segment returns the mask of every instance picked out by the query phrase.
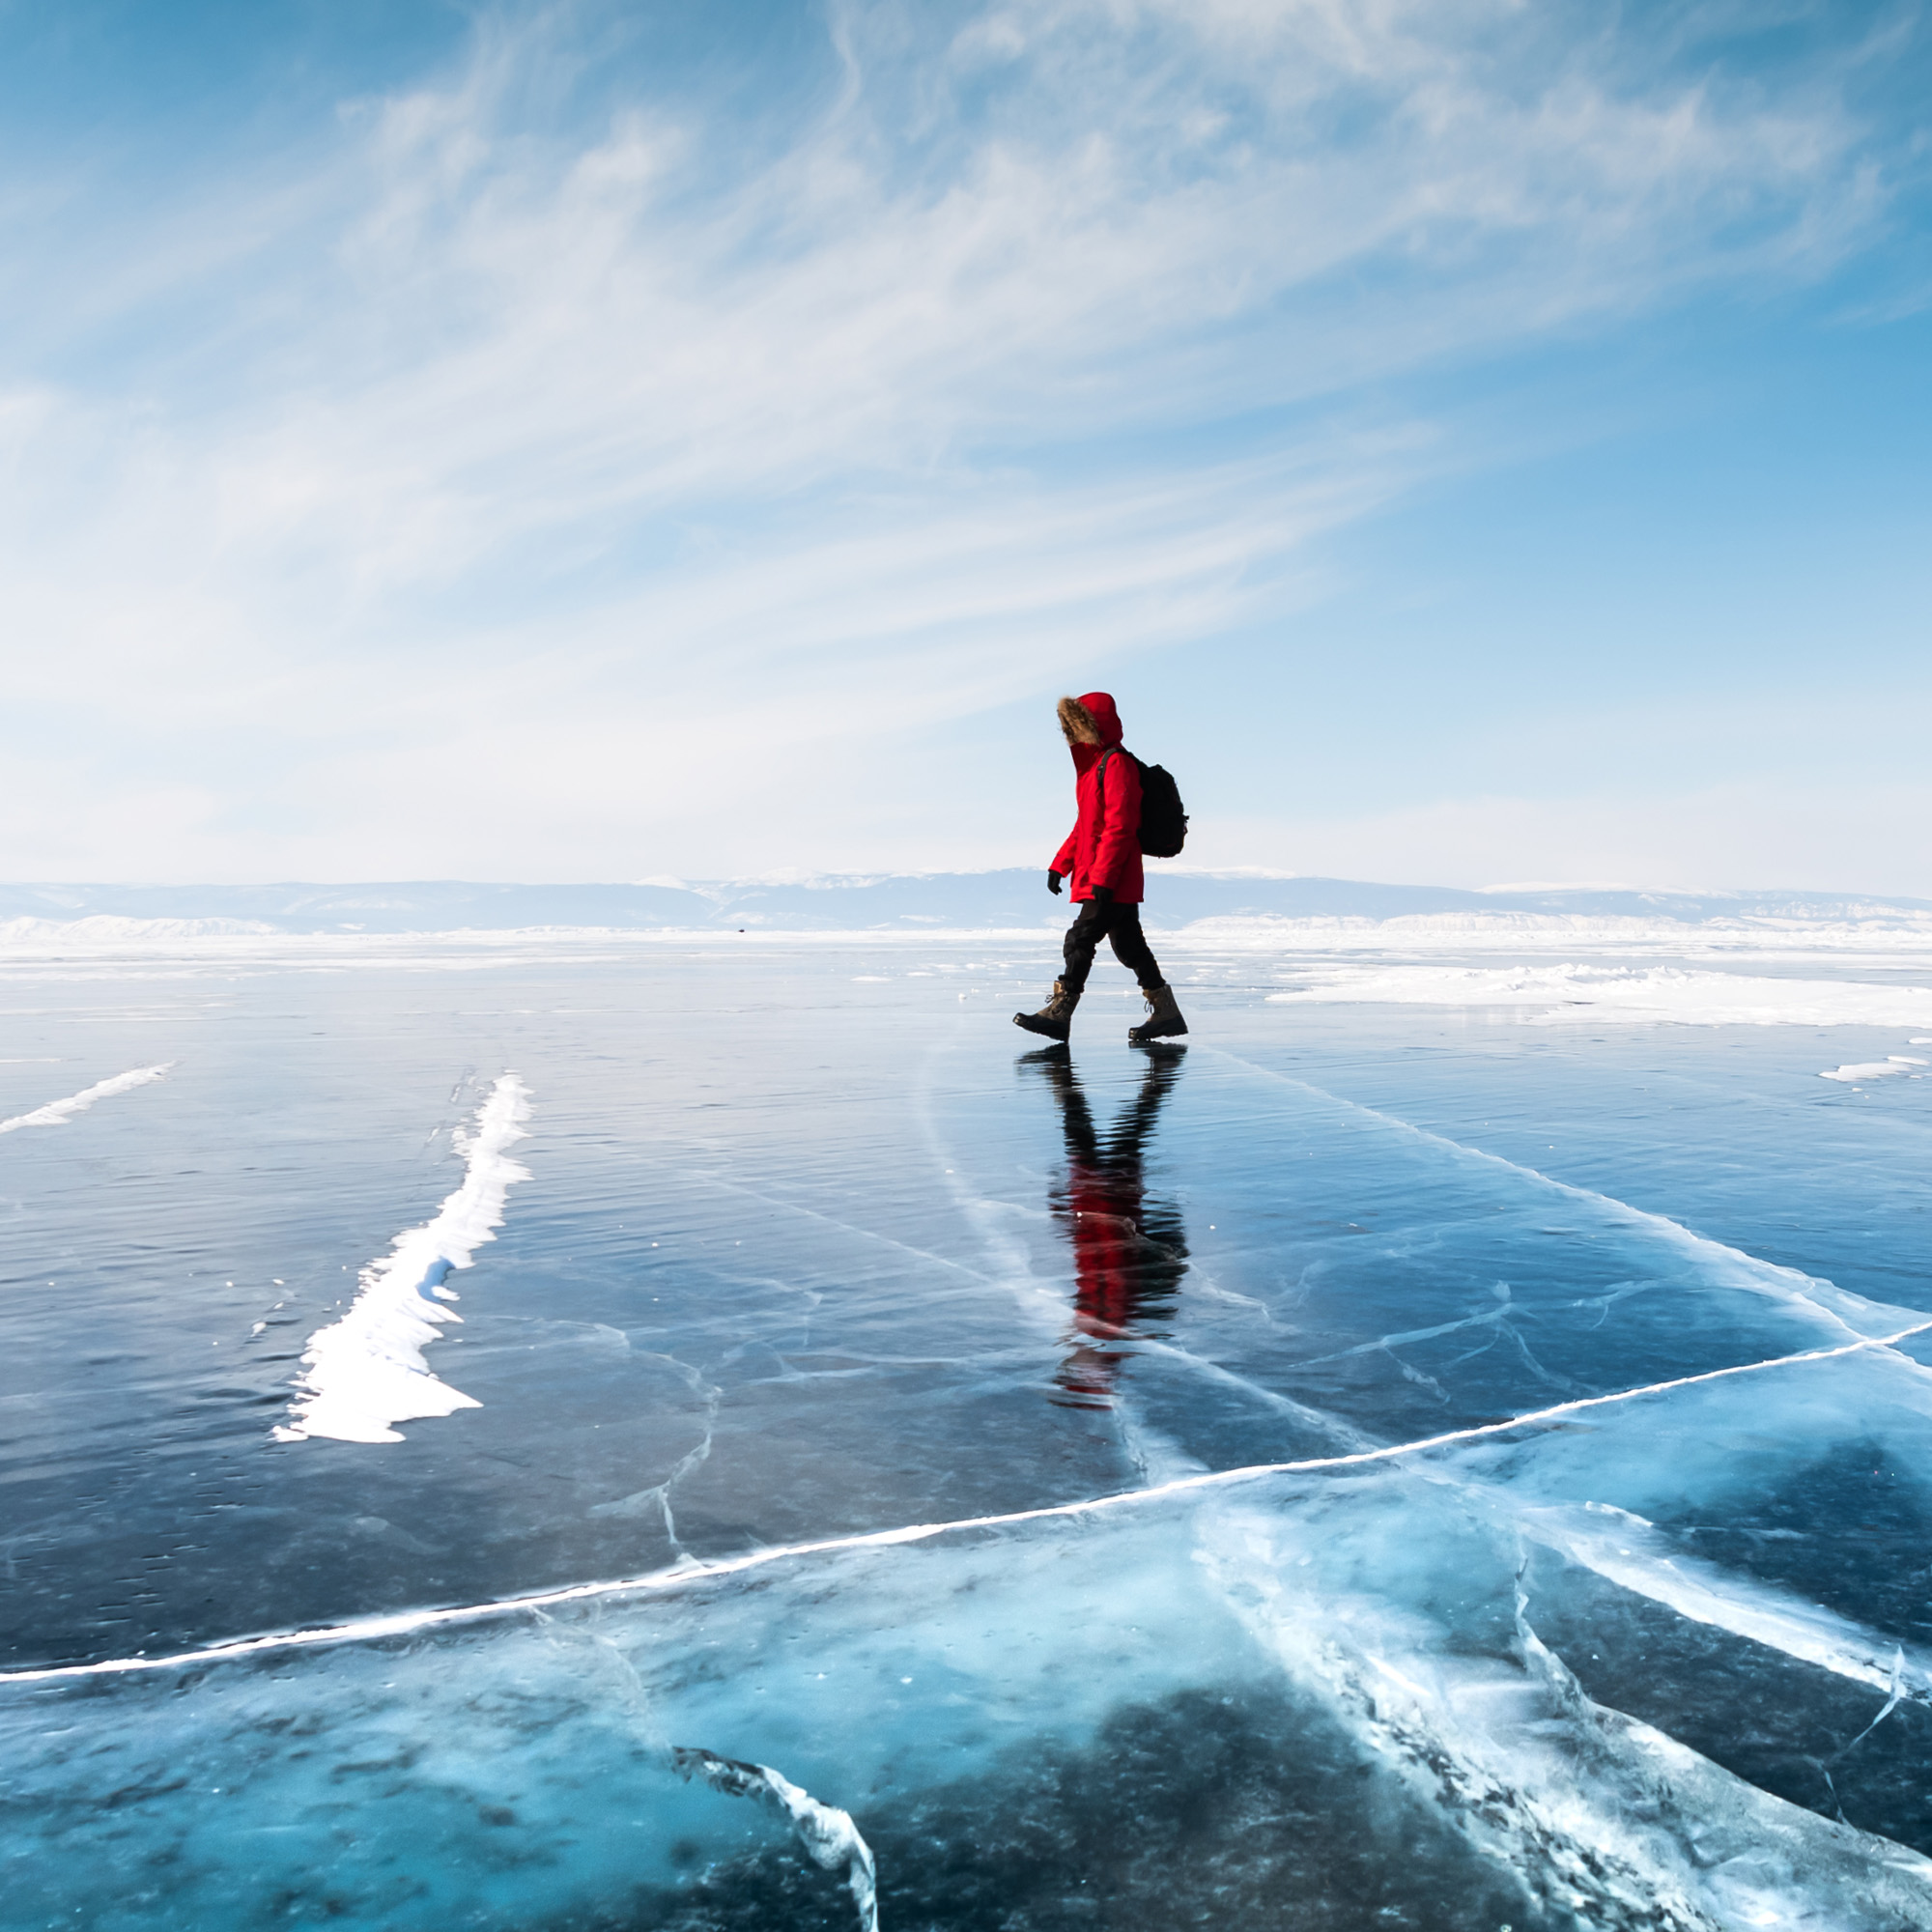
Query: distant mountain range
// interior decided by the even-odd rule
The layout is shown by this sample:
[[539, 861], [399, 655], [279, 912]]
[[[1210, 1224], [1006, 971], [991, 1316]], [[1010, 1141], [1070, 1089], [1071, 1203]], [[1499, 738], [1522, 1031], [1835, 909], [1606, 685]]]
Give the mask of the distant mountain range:
[[[231, 922], [285, 934], [523, 929], [536, 927], [812, 931], [1041, 928], [1065, 923], [1068, 901], [1049, 897], [1037, 868], [971, 873], [825, 878], [798, 883], [723, 882], [545, 885], [419, 882], [338, 885], [286, 884], [207, 886], [0, 885], [0, 926], [18, 921], [68, 923], [91, 919]], [[1150, 877], [1146, 923], [1167, 930], [1206, 919], [1367, 920], [1447, 916], [1494, 923], [1515, 916], [1666, 921], [1691, 927], [1715, 923], [1891, 923], [1923, 929], [1931, 900], [1795, 892], [1692, 894], [1589, 888], [1534, 888], [1481, 892], [1318, 878], [1163, 872]]]

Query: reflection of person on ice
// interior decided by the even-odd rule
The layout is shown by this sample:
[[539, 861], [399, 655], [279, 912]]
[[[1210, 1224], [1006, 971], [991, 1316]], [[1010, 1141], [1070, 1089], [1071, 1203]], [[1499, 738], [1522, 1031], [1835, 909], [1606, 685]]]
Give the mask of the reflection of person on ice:
[[1037, 1013], [1013, 1015], [1017, 1026], [1055, 1040], [1065, 1041], [1099, 943], [1105, 936], [1121, 962], [1134, 973], [1149, 1005], [1150, 1018], [1129, 1030], [1129, 1041], [1138, 1044], [1187, 1033], [1187, 1026], [1142, 931], [1138, 911], [1145, 895], [1140, 839], [1142, 786], [1137, 762], [1122, 749], [1122, 732], [1112, 696], [1104, 693], [1091, 693], [1079, 698], [1062, 697], [1058, 715], [1076, 768], [1077, 823], [1048, 869], [1048, 889], [1058, 895], [1065, 880], [1081, 911], [1065, 938], [1063, 972], [1047, 1004]]
[[1156, 1047], [1138, 1093], [1103, 1139], [1065, 1052], [1047, 1048], [1024, 1058], [1044, 1069], [1060, 1104], [1067, 1156], [1065, 1179], [1053, 1192], [1051, 1208], [1071, 1237], [1075, 1276], [1072, 1347], [1056, 1378], [1063, 1405], [1083, 1407], [1110, 1406], [1114, 1382], [1133, 1338], [1170, 1313], [1188, 1261], [1179, 1216], [1172, 1206], [1148, 1199], [1144, 1172], [1148, 1146], [1160, 1107], [1175, 1084], [1183, 1053], [1179, 1049]]

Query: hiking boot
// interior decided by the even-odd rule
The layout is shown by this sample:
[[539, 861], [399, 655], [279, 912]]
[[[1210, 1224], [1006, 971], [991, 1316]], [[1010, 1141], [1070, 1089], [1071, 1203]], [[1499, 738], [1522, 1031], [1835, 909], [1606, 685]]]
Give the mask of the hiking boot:
[[1057, 979], [1049, 1001], [1035, 1014], [1014, 1013], [1013, 1018], [1015, 1024], [1025, 1030], [1063, 1043], [1069, 1038], [1071, 1017], [1081, 996], [1078, 992], [1069, 990], [1063, 980]]
[[1147, 1044], [1163, 1037], [1184, 1035], [1189, 1032], [1171, 986], [1163, 984], [1155, 988], [1143, 988], [1150, 1015], [1147, 1020], [1129, 1030], [1128, 1037], [1131, 1044]]

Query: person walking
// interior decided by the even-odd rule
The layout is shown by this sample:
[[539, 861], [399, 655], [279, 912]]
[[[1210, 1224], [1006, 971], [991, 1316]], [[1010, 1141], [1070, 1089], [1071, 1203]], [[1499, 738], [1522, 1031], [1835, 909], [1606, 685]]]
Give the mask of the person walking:
[[1064, 942], [1064, 969], [1046, 1005], [1036, 1013], [1014, 1013], [1016, 1026], [1064, 1043], [1103, 936], [1138, 981], [1149, 1006], [1149, 1019], [1129, 1030], [1128, 1040], [1136, 1045], [1187, 1033], [1187, 1025], [1141, 929], [1139, 909], [1145, 895], [1139, 834], [1143, 792], [1137, 763], [1122, 748], [1122, 731], [1112, 696], [1098, 692], [1060, 698], [1057, 714], [1076, 769], [1077, 822], [1047, 871], [1048, 889], [1059, 895], [1065, 881], [1080, 910]]

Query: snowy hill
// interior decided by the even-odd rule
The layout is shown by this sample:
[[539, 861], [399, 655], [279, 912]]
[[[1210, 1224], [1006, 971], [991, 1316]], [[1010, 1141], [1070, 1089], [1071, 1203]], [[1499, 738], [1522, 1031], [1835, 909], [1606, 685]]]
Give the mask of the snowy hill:
[[[978, 873], [820, 878], [807, 881], [542, 885], [439, 882], [195, 886], [0, 885], [0, 938], [168, 938], [205, 935], [502, 931], [548, 927], [656, 930], [878, 931], [934, 929], [1037, 929], [1065, 923], [1068, 902], [1049, 896], [1037, 868]], [[1150, 877], [1146, 923], [1168, 931], [1202, 921], [1402, 923], [1413, 930], [1526, 931], [1556, 923], [1574, 929], [1637, 921], [1685, 934], [1711, 927], [1833, 927], [1922, 937], [1932, 926], [1932, 900], [1791, 892], [1691, 894], [1600, 888], [1522, 888], [1478, 891], [1301, 877], [1159, 871]]]

